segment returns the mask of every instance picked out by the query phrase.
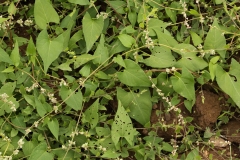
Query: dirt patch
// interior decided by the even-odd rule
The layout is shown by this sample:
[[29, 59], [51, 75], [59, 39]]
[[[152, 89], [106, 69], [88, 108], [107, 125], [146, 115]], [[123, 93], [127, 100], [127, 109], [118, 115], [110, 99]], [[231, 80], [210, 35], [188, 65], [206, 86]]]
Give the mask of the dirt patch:
[[[205, 90], [203, 91], [197, 95], [196, 102], [195, 106], [193, 108], [193, 112], [194, 122], [203, 129], [204, 129], [207, 127], [212, 127], [213, 124], [217, 122], [217, 119], [220, 114], [222, 110], [222, 108], [220, 104], [219, 96], [209, 91], [205, 91]], [[203, 96], [204, 98], [201, 97]]]
[[[212, 128], [213, 124], [217, 122], [217, 119], [220, 114], [222, 110], [222, 108], [220, 105], [219, 96], [209, 91], [204, 90], [200, 93], [197, 94], [196, 102], [193, 108], [193, 109], [192, 113], [189, 112], [183, 104], [183, 103], [177, 107], [181, 110], [181, 113], [184, 118], [188, 117], [192, 117], [194, 118], [193, 123], [194, 123], [202, 130], [206, 130], [204, 129], [208, 127]], [[159, 103], [155, 105], [153, 111], [152, 109], [151, 122], [153, 125], [158, 123], [160, 126], [158, 130], [158, 135], [168, 140], [172, 138], [176, 134], [176, 130], [177, 129], [173, 128], [178, 122], [178, 120], [177, 115], [175, 111], [165, 112], [164, 113], [165, 108], [161, 102], [159, 102]], [[203, 103], [202, 96], [204, 96], [204, 101]], [[163, 114], [158, 114], [158, 113], [162, 113]]]
[[[222, 135], [224, 135], [228, 141], [240, 144], [240, 121], [236, 120], [233, 120], [229, 122], [225, 125], [224, 125], [220, 128], [222, 131]], [[239, 152], [240, 154], [240, 149]]]
[[[197, 94], [196, 101], [191, 114], [182, 103], [178, 107], [181, 111], [184, 118], [189, 117], [193, 117], [193, 123], [191, 123], [196, 125], [199, 130], [205, 130], [208, 126], [211, 130], [218, 118], [222, 110], [225, 110], [221, 106], [220, 96], [209, 91], [205, 90]], [[228, 144], [224, 146], [219, 145], [221, 142], [210, 145], [204, 146], [206, 145], [199, 146], [199, 151], [202, 158], [207, 160], [210, 156], [214, 160], [223, 160], [227, 159], [232, 156], [232, 158], [240, 158], [240, 150], [238, 147], [240, 143], [240, 121], [232, 121], [220, 128], [224, 131], [222, 133], [227, 139], [220, 139], [225, 143], [229, 143], [226, 141], [231, 141], [231, 146]], [[178, 122], [178, 118], [175, 111], [165, 112], [166, 108], [165, 109], [162, 103], [159, 103], [154, 106], [152, 111], [151, 122], [153, 126], [158, 126], [157, 132], [159, 137], [166, 139], [164, 140], [169, 140], [175, 137], [177, 129], [173, 127], [175, 127]], [[204, 96], [204, 103], [202, 97], [202, 96]], [[183, 129], [181, 132], [184, 134]], [[182, 137], [177, 137], [180, 138]]]

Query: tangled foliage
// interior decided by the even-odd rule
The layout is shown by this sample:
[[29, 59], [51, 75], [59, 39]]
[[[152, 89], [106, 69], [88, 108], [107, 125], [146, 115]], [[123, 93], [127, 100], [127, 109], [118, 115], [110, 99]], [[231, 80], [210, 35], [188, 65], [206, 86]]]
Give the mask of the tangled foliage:
[[[185, 159], [195, 159], [200, 158], [198, 146], [199, 142], [207, 145], [207, 139], [202, 139], [191, 123], [191, 118], [183, 116], [178, 106], [182, 102], [190, 113], [196, 101], [196, 94], [205, 84], [213, 84], [212, 88], [219, 92], [223, 92], [229, 95], [229, 105], [240, 107], [240, 69], [239, 59], [240, 39], [239, 2], [227, 0], [173, 0], [169, 1], [161, 0], [107, 0], [103, 1], [85, 0], [6, 0], [0, 2], [0, 137], [0, 159], [27, 159], [32, 160], [69, 159], [153, 159], [158, 158], [177, 159], [182, 152], [188, 150]], [[170, 143], [157, 135], [157, 129], [169, 127], [159, 118], [158, 124], [151, 124], [150, 119], [153, 104], [163, 102], [166, 110], [159, 110], [159, 115], [172, 111], [177, 112], [177, 123], [170, 127], [175, 129], [176, 133]], [[178, 137], [183, 137], [181, 143], [176, 142]]]

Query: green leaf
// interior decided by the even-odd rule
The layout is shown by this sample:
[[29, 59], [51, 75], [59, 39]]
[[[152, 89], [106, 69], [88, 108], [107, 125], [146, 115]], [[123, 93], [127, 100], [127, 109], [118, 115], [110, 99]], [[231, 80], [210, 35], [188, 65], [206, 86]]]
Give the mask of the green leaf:
[[197, 46], [203, 42], [200, 36], [198, 36], [195, 32], [191, 32], [191, 35], [194, 46]]
[[125, 47], [129, 48], [135, 43], [135, 39], [129, 35], [125, 34], [120, 34], [118, 37], [118, 38]]
[[82, 54], [84, 55], [76, 56], [78, 57], [73, 60], [75, 60], [74, 63], [74, 67], [75, 69], [92, 60], [96, 58], [96, 57], [90, 54]]
[[124, 61], [121, 55], [117, 55], [117, 57], [114, 57], [113, 61], [116, 63], [117, 63], [121, 66], [125, 68], [126, 68], [125, 62]]
[[55, 117], [53, 120], [48, 122], [48, 128], [49, 128], [51, 132], [58, 141], [59, 129], [59, 124], [57, 119]]
[[78, 45], [76, 45], [76, 41], [77, 42], [82, 39], [83, 39], [82, 33], [83, 35], [82, 30], [80, 30], [74, 34], [70, 39], [69, 42], [69, 47], [68, 45], [69, 49], [70, 50], [71, 50], [78, 47]]
[[15, 89], [16, 87], [16, 82], [9, 82], [5, 83], [2, 87], [1, 85], [0, 94], [4, 94], [5, 93], [10, 97]]
[[28, 141], [23, 144], [23, 148], [21, 149], [23, 149], [23, 153], [27, 156], [31, 154], [34, 149], [37, 145], [38, 143], [35, 141]]
[[120, 138], [125, 138], [130, 145], [133, 145], [133, 139], [137, 132], [133, 126], [130, 118], [125, 110], [123, 106], [122, 106], [120, 101], [118, 101], [118, 109], [114, 119], [114, 122], [112, 123], [111, 134], [112, 139], [115, 145], [115, 147], [118, 143]]
[[49, 37], [47, 30], [42, 30], [38, 36], [37, 38], [36, 47], [37, 45], [37, 50], [39, 54], [43, 61], [44, 65], [44, 69], [45, 73], [46, 73], [49, 67], [53, 61], [57, 59], [61, 52], [62, 52], [64, 43], [64, 38], [61, 33], [61, 35], [60, 35], [56, 38], [52, 40]]
[[83, 32], [86, 43], [86, 52], [87, 52], [91, 49], [93, 45], [99, 37], [103, 29], [104, 23], [103, 17], [101, 16], [97, 19], [92, 19], [89, 13], [87, 11], [83, 18], [82, 23], [83, 28]]
[[239, 91], [240, 85], [240, 74], [239, 69], [240, 65], [236, 60], [232, 59], [231, 67], [229, 72], [224, 71], [221, 66], [218, 65], [217, 67], [216, 74], [216, 80], [219, 86], [225, 93], [229, 95], [239, 108], [240, 106], [240, 89]]
[[18, 128], [15, 128], [18, 130], [22, 132], [23, 133], [25, 133], [25, 130], [21, 128], [26, 128], [26, 123], [24, 121], [24, 116], [20, 115], [19, 115], [15, 117], [10, 121], [16, 126], [18, 126]]
[[67, 62], [61, 64], [61, 65], [55, 67], [58, 68], [64, 71], [72, 71], [72, 69], [69, 65], [74, 62], [71, 60], [67, 60]]
[[34, 6], [34, 15], [36, 24], [42, 29], [47, 29], [47, 24], [51, 22], [58, 23], [59, 23], [59, 17], [57, 13], [54, 9], [52, 5], [49, 0], [36, 0]]
[[159, 41], [160, 45], [164, 45], [169, 48], [169, 47], [173, 47], [177, 45], [179, 43], [170, 35], [162, 32], [162, 31], [154, 29], [156, 33], [158, 38], [158, 43]]
[[166, 7], [165, 10], [167, 15], [171, 20], [173, 23], [176, 23], [177, 18], [176, 14], [176, 10], [173, 10], [171, 7], [171, 9]]
[[173, 76], [170, 78], [173, 86], [173, 89], [182, 96], [186, 98], [188, 99], [186, 100], [192, 101], [192, 107], [195, 102], [195, 93], [194, 82], [194, 78], [190, 72], [185, 68], [183, 68], [182, 71], [182, 75], [181, 75], [177, 72], [176, 71], [175, 76]]
[[149, 91], [147, 90], [140, 90], [139, 93], [134, 93], [133, 91], [127, 92], [125, 91], [121, 88], [117, 88], [117, 99], [121, 101], [124, 108], [127, 108], [125, 109], [129, 110], [129, 116], [134, 119], [138, 122], [144, 126], [151, 121], [150, 120], [150, 119], [152, 107], [151, 96]]
[[39, 114], [42, 118], [47, 112], [47, 111], [44, 106], [44, 104], [40, 102], [41, 101], [37, 99], [39, 98], [35, 97], [35, 103], [38, 115]]
[[92, 129], [95, 128], [98, 122], [99, 117], [98, 113], [99, 99], [97, 99], [84, 113], [84, 121], [89, 122]]
[[11, 64], [13, 63], [8, 54], [0, 47], [0, 62], [5, 62]]
[[137, 17], [137, 13], [135, 11], [131, 10], [132, 11], [129, 10], [128, 14], [128, 18], [132, 26], [134, 27], [136, 23]]
[[195, 71], [201, 70], [208, 66], [208, 63], [203, 60], [203, 58], [198, 57], [197, 54], [198, 53], [195, 47], [189, 44], [179, 44], [174, 47], [174, 51], [180, 54], [182, 57], [176, 64], [175, 66], [179, 68], [181, 68], [186, 67], [188, 70]]
[[110, 6], [114, 8], [117, 13], [121, 14], [125, 14], [125, 12], [124, 8], [126, 7], [127, 3], [124, 1], [109, 1], [107, 2], [111, 5]]
[[18, 42], [16, 41], [14, 48], [12, 51], [11, 56], [10, 57], [12, 61], [16, 67], [19, 65], [20, 61], [20, 56], [19, 51]]
[[73, 91], [75, 90], [69, 89], [68, 89], [64, 86], [62, 86], [59, 93], [63, 101], [65, 101], [66, 104], [72, 108], [77, 111], [81, 109], [82, 108], [82, 104], [83, 98], [82, 93], [81, 91], [75, 92]]
[[217, 56], [213, 57], [210, 61], [209, 66], [209, 70], [212, 82], [214, 79], [216, 74], [217, 66], [219, 65], [216, 64], [217, 62], [220, 58], [220, 56]]
[[144, 63], [148, 66], [155, 68], [165, 68], [174, 66], [174, 65], [176, 62], [175, 58], [172, 54], [171, 50], [165, 47], [159, 46], [161, 47], [157, 46], [156, 46], [152, 49], [152, 53], [149, 58], [145, 59], [143, 62]]
[[14, 6], [14, 2], [11, 2], [11, 3], [8, 8], [8, 11], [9, 15], [15, 15], [16, 11], [17, 10], [15, 4]]
[[94, 53], [94, 55], [96, 58], [92, 61], [96, 64], [101, 64], [106, 61], [109, 57], [108, 49], [109, 48], [105, 47], [104, 42], [105, 44], [104, 36], [102, 33], [101, 37], [100, 42], [97, 47], [97, 48]]
[[34, 65], [35, 65], [36, 53], [36, 48], [33, 41], [32, 37], [31, 36], [27, 47], [26, 54], [29, 58], [30, 59], [29, 63], [32, 62], [33, 64]]
[[224, 33], [221, 29], [219, 25], [217, 24], [217, 20], [215, 19], [211, 27], [211, 28], [207, 34], [206, 38], [204, 42], [204, 50], [214, 50], [214, 51], [219, 53], [222, 58], [225, 58], [226, 50], [225, 45], [226, 47], [226, 40], [223, 33]]
[[128, 49], [128, 48], [123, 45], [119, 39], [117, 39], [111, 44], [110, 55], [111, 55], [124, 51]]
[[121, 154], [117, 152], [110, 149], [109, 149], [105, 152], [104, 153], [101, 157], [104, 158], [110, 159], [114, 159], [118, 158]]
[[79, 10], [75, 10], [77, 9], [75, 7], [72, 12], [63, 19], [60, 25], [61, 28], [65, 28], [72, 29], [75, 25], [75, 23], [78, 13]]
[[164, 151], [172, 152], [174, 148], [168, 143], [164, 142], [161, 144], [163, 145], [162, 148]]
[[123, 61], [125, 62], [127, 68], [122, 72], [118, 72], [117, 75], [120, 81], [125, 84], [129, 86], [138, 86], [147, 87], [151, 86], [151, 83], [148, 77], [145, 73], [140, 67], [139, 65], [134, 62], [130, 60], [127, 59]]
[[8, 18], [2, 18], [1, 16], [0, 20], [0, 24], [8, 20]]
[[217, 5], [223, 3], [225, 1], [223, 0], [215, 0], [215, 2]]
[[194, 160], [192, 159], [196, 160], [200, 160], [201, 158], [201, 156], [199, 154], [199, 150], [196, 148], [194, 149], [189, 153], [188, 154], [186, 158], [186, 160]]
[[5, 73], [9, 73], [14, 71], [14, 67], [13, 66], [9, 66], [9, 67], [3, 70], [2, 72]]
[[89, 3], [89, 1], [87, 0], [67, 0], [71, 3], [82, 5], [88, 5]]
[[47, 150], [47, 145], [45, 141], [41, 143], [38, 145], [38, 146], [34, 148], [28, 160], [52, 160], [54, 159], [54, 155], [52, 153], [48, 153]]
[[190, 9], [189, 13], [192, 15], [197, 16], [201, 15], [198, 13], [199, 12], [193, 9]]
[[161, 20], [153, 18], [151, 18], [148, 22], [149, 37], [150, 36], [155, 36], [156, 34], [154, 30], [156, 30], [163, 31], [169, 24], [166, 23]]

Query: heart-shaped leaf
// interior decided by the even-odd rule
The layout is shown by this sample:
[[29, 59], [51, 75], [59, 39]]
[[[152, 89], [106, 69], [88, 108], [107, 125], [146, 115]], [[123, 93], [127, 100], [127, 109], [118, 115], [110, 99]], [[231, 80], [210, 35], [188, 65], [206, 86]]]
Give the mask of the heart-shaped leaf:
[[121, 137], [126, 139], [129, 144], [132, 145], [133, 143], [133, 139], [134, 137], [137, 133], [135, 129], [134, 130], [133, 125], [130, 118], [128, 114], [125, 110], [123, 106], [122, 106], [120, 101], [118, 101], [118, 109], [114, 119], [114, 123], [113, 121], [112, 126], [111, 133], [112, 139], [115, 145], [117, 145], [118, 142]]
[[81, 109], [82, 108], [82, 104], [83, 98], [82, 93], [81, 91], [75, 92], [73, 91], [75, 90], [69, 89], [65, 88], [67, 87], [62, 86], [59, 93], [62, 99], [63, 100], [64, 100], [66, 104], [72, 108], [77, 111]]
[[99, 37], [103, 29], [104, 23], [103, 17], [101, 16], [97, 19], [92, 19], [89, 13], [87, 11], [85, 15], [82, 20], [83, 32], [86, 43], [86, 52], [87, 52], [91, 49], [93, 45]]
[[36, 23], [41, 29], [46, 29], [49, 22], [52, 22], [59, 23], [59, 17], [57, 13], [53, 7], [49, 0], [36, 0], [34, 6], [34, 15]]
[[52, 40], [49, 37], [47, 30], [42, 30], [44, 31], [41, 31], [37, 38], [37, 42], [36, 43], [37, 50], [39, 54], [43, 61], [44, 65], [44, 69], [45, 73], [46, 73], [50, 65], [53, 61], [57, 59], [61, 52], [62, 52], [64, 44], [64, 39], [61, 33], [61, 35], [60, 35], [56, 38]]

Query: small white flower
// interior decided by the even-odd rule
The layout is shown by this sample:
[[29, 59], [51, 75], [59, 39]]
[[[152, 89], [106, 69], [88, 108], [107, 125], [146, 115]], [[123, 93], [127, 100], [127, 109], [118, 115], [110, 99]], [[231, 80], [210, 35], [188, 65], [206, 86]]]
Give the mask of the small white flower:
[[23, 139], [21, 138], [18, 142], [19, 149], [20, 148], [22, 148], [22, 146], [24, 143]]
[[88, 143], [86, 143], [88, 142], [84, 143], [81, 147], [85, 149], [86, 151], [88, 147]]
[[46, 92], [46, 89], [42, 88], [40, 90], [42, 94]]
[[104, 146], [104, 148], [102, 148], [102, 151], [105, 152], [107, 150]]
[[14, 112], [16, 111], [16, 109], [13, 105], [10, 109]]
[[34, 124], [34, 125], [37, 129], [39, 122], [37, 121], [35, 121]]
[[66, 149], [68, 148], [64, 145], [62, 145], [62, 149]]
[[30, 128], [29, 128], [25, 130], [26, 134], [26, 135], [30, 133], [31, 132]]
[[5, 93], [4, 93], [0, 95], [1, 98], [3, 99], [7, 99], [9, 96]]
[[166, 72], [169, 73], [170, 73], [171, 70], [168, 68], [166, 68]]
[[57, 103], [57, 99], [55, 97], [51, 97], [53, 98], [50, 98], [51, 102], [53, 103]]
[[20, 19], [16, 21], [22, 28], [23, 26], [23, 21], [24, 20]]
[[54, 106], [53, 109], [56, 114], [58, 111], [58, 106]]
[[19, 152], [19, 150], [14, 150], [13, 153], [15, 155], [17, 155]]
[[83, 135], [85, 133], [82, 131], [80, 131], [79, 134]]
[[71, 140], [68, 140], [69, 144], [69, 148], [70, 147], [73, 145], [75, 145], [75, 142]]
[[67, 86], [66, 80], [65, 82], [62, 78], [61, 81], [59, 85], [62, 86]]

